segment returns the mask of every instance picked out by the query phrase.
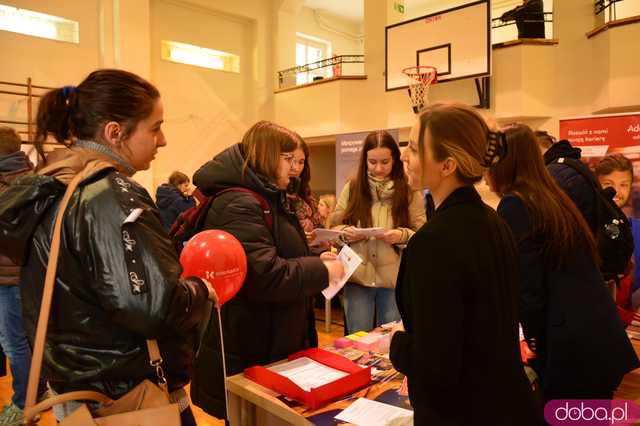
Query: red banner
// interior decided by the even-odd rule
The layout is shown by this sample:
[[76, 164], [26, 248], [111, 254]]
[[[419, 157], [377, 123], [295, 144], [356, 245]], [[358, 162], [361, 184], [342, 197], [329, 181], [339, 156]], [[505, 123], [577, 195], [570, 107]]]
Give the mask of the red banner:
[[[572, 145], [581, 148], [583, 160], [594, 170], [603, 157], [612, 154], [621, 154], [631, 161], [633, 169], [633, 179], [631, 191], [625, 195], [621, 186], [621, 192], [624, 196], [620, 202], [624, 211], [631, 217], [640, 218], [640, 113], [569, 118], [560, 120], [560, 139], [568, 139]], [[599, 177], [601, 184], [610, 186], [614, 184], [613, 180], [620, 179], [610, 175], [608, 180], [605, 176]]]
[[564, 119], [560, 119], [560, 139], [568, 139], [573, 145], [583, 148], [583, 157], [601, 157], [611, 153], [618, 152], [625, 154], [640, 154], [640, 113], [602, 116], [594, 116]]

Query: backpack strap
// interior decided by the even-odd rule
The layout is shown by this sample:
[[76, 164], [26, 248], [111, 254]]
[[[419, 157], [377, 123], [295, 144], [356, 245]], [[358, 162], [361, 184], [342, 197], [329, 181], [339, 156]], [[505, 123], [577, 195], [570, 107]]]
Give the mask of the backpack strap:
[[[587, 181], [591, 186], [594, 192], [594, 200], [597, 205], [598, 202], [598, 198], [603, 196], [602, 192], [602, 188], [598, 181], [595, 178], [592, 173], [587, 172], [585, 165], [579, 160], [572, 158], [561, 157], [552, 162], [554, 163], [566, 165], [575, 171]], [[596, 225], [599, 226], [602, 221], [602, 210], [596, 206], [594, 211], [595, 215]]]
[[249, 194], [258, 202], [260, 206], [263, 211], [263, 218], [268, 229], [273, 235], [273, 216], [270, 205], [266, 199], [262, 196], [256, 192], [247, 188], [241, 187], [230, 187], [215, 194], [214, 196], [210, 197], [211, 200], [225, 193], [232, 192], [240, 192]]
[[591, 184], [597, 190], [602, 190], [601, 186], [595, 178], [592, 173], [588, 173], [585, 169], [587, 165], [583, 165], [579, 160], [572, 158], [561, 157], [557, 159], [552, 163], [564, 164], [568, 166], [577, 172]]
[[271, 207], [264, 197], [254, 191], [241, 187], [232, 187], [223, 190], [211, 196], [204, 196], [199, 190], [194, 193], [200, 204], [185, 211], [180, 214], [170, 229], [169, 234], [173, 242], [177, 252], [181, 253], [183, 247], [186, 242], [203, 228], [212, 203], [216, 198], [225, 193], [230, 192], [241, 192], [250, 194], [260, 205], [263, 213], [263, 219], [270, 233], [273, 234], [273, 216], [271, 211]]

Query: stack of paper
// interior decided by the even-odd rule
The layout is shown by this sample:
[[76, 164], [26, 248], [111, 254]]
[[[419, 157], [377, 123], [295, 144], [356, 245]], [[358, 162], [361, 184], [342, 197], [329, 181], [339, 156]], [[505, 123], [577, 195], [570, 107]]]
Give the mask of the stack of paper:
[[339, 379], [348, 375], [346, 372], [332, 368], [306, 357], [302, 357], [285, 363], [270, 367], [269, 369], [279, 374], [288, 378], [305, 391], [309, 392], [312, 388], [316, 388]]
[[639, 340], [640, 340], [640, 327], [637, 326], [633, 324], [633, 321], [632, 324], [627, 327], [626, 330], [628, 336], [634, 339]]
[[370, 400], [363, 398], [359, 398], [347, 408], [337, 415], [335, 419], [356, 425], [365, 426], [404, 426], [413, 424], [413, 411], [375, 401]]

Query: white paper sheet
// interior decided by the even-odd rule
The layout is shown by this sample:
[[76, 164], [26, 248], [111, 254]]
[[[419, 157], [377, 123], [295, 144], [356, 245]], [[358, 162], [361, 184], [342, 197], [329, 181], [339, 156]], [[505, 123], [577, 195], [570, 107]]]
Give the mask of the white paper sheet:
[[404, 426], [413, 425], [413, 411], [375, 401], [363, 398], [359, 398], [353, 403], [335, 417], [335, 419], [361, 426]]
[[337, 259], [341, 261], [344, 267], [345, 274], [343, 278], [340, 282], [331, 284], [326, 288], [322, 292], [326, 299], [330, 299], [337, 294], [362, 262], [362, 260], [349, 246], [344, 245], [337, 257]]
[[315, 235], [315, 239], [311, 243], [311, 245], [317, 245], [324, 242], [329, 242], [338, 238], [345, 233], [343, 231], [319, 228], [314, 230]]
[[301, 388], [307, 392], [312, 389], [334, 381], [348, 375], [346, 372], [329, 367], [306, 357], [302, 357], [291, 361], [268, 368], [279, 374], [288, 378]]

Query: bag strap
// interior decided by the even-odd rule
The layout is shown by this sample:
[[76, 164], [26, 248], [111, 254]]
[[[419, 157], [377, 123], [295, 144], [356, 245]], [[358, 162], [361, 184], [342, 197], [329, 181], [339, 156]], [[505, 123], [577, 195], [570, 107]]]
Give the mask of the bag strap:
[[258, 202], [260, 206], [263, 211], [263, 217], [266, 225], [270, 232], [273, 233], [273, 216], [270, 205], [266, 199], [263, 196], [252, 190], [244, 187], [230, 187], [219, 192], [214, 195], [213, 198], [216, 198], [221, 195], [228, 192], [240, 192], [249, 194]]
[[[591, 173], [589, 173], [582, 167], [583, 163], [579, 160], [572, 158], [560, 157], [555, 160], [554, 163], [566, 165], [575, 171], [589, 183], [593, 190], [594, 194], [594, 200], [597, 205], [598, 199], [603, 196], [601, 193], [602, 189], [599, 183]], [[595, 210], [595, 214], [596, 226], [599, 227], [602, 222], [602, 211], [596, 205]]]
[[[101, 393], [93, 391], [74, 391], [50, 397], [34, 406], [29, 408], [30, 414], [35, 415], [49, 409], [53, 406], [73, 401], [93, 401], [104, 405], [112, 403], [112, 399]], [[25, 411], [25, 417], [26, 415], [26, 409]]]
[[[102, 170], [113, 167], [114, 166], [106, 162], [97, 162], [89, 165], [74, 177], [68, 185], [59, 207], [54, 224], [53, 234], [48, 261], [34, 344], [25, 403], [25, 422], [30, 425], [34, 416], [39, 412], [36, 408], [43, 407], [43, 403], [36, 405], [36, 400], [41, 371], [46, 336], [57, 270], [59, 256], [62, 224], [68, 204], [75, 190], [84, 179]], [[156, 340], [148, 340], [147, 345], [149, 352], [151, 365], [156, 368], [160, 387], [168, 393], [166, 382], [161, 366], [162, 360]], [[87, 393], [83, 392], [71, 392], [73, 398], [84, 397], [102, 402], [110, 399], [106, 396], [96, 392]], [[65, 401], [71, 400], [68, 394], [64, 394], [64, 398], [58, 400]]]
[[602, 189], [599, 183], [592, 174], [588, 173], [582, 166], [583, 165], [579, 160], [572, 158], [560, 157], [553, 162], [555, 163], [567, 165], [577, 172], [593, 186], [595, 190], [600, 190]]

